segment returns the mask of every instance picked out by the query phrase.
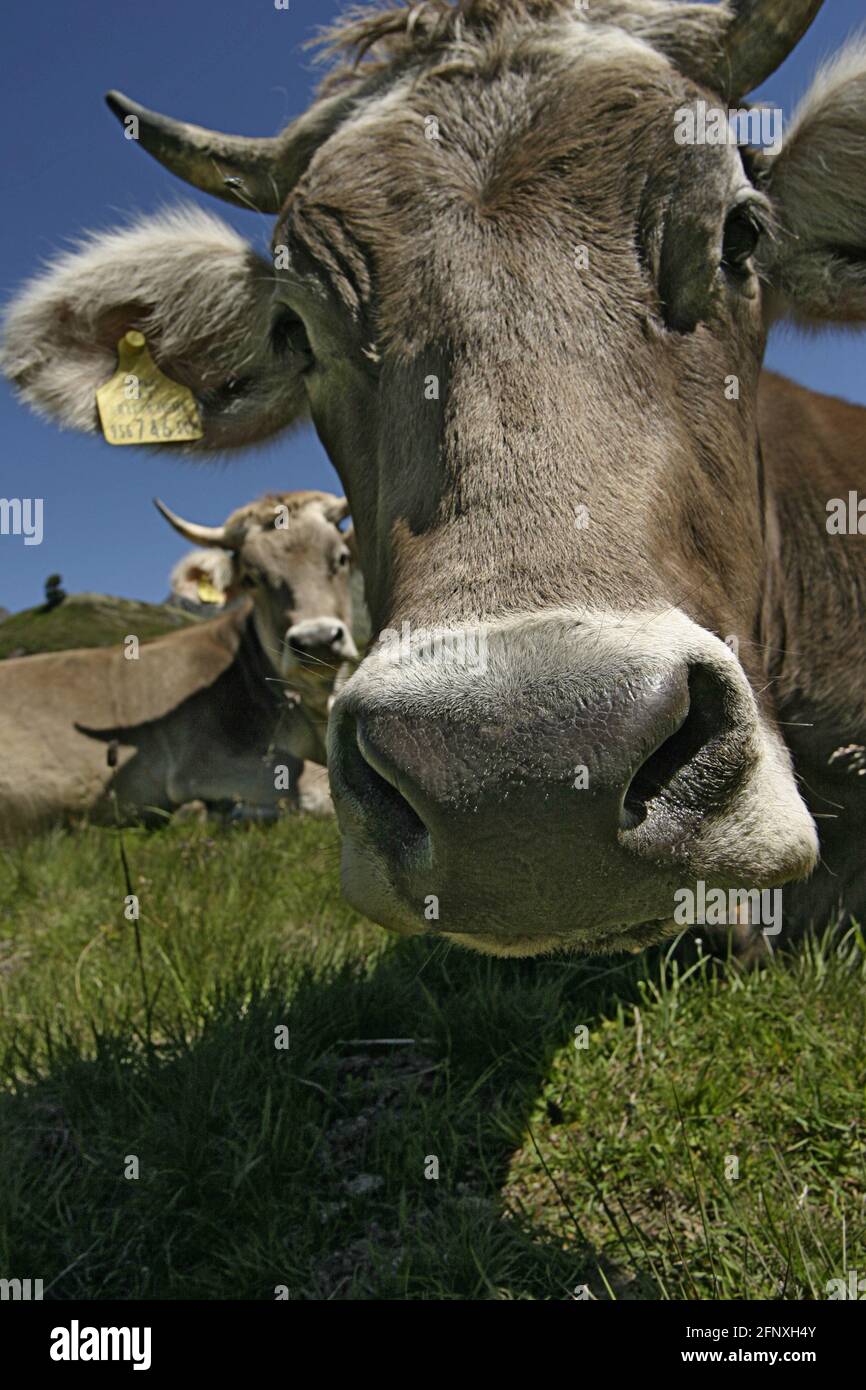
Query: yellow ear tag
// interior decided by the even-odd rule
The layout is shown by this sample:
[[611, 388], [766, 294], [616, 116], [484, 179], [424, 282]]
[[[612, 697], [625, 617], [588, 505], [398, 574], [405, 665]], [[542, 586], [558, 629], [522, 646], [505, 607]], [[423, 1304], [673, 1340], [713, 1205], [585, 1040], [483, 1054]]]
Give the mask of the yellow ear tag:
[[200, 601], [208, 604], [223, 605], [225, 601], [225, 595], [219, 592], [207, 579], [200, 577], [197, 584], [197, 592]]
[[198, 404], [189, 388], [173, 381], [160, 371], [151, 357], [144, 335], [134, 330], [126, 333], [118, 344], [118, 367], [111, 379], [97, 390], [96, 397], [104, 438], [112, 445], [171, 444], [203, 438], [204, 433]]

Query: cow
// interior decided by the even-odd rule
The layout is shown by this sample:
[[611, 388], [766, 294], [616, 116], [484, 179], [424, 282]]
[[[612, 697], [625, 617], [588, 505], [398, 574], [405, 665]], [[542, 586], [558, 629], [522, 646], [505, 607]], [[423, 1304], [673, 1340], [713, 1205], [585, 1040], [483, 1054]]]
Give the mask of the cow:
[[273, 139], [238, 138], [167, 118], [113, 92], [107, 102], [142, 147], [191, 186], [276, 220], [270, 261], [207, 212], [182, 208], [90, 240], [23, 289], [7, 314], [3, 366], [25, 402], [67, 426], [96, 431], [95, 391], [114, 371], [119, 334], [142, 332], [164, 374], [194, 393], [203, 429], [187, 452], [230, 451], [274, 435], [310, 414], [349, 497], [373, 628], [372, 647], [333, 705], [328, 736], [330, 781], [342, 834], [343, 891], [358, 909], [388, 927], [503, 955], [638, 949], [677, 932], [689, 900], [772, 905], [767, 934], [866, 908], [866, 869], [860, 849], [866, 790], [844, 751], [864, 745], [866, 541], [828, 531], [826, 504], [857, 492], [866, 451], [866, 412], [761, 371], [771, 323], [861, 325], [866, 317], [866, 45], [857, 40], [824, 68], [780, 142], [747, 148], [733, 135], [709, 139], [707, 113], [734, 113], [797, 45], [823, 0], [592, 0], [429, 0], [347, 17], [329, 33], [333, 67], [311, 109]]
[[228, 595], [240, 594], [240, 602], [222, 615], [143, 645], [130, 633], [121, 648], [77, 650], [17, 658], [0, 664], [0, 840], [12, 841], [47, 825], [74, 819], [151, 821], [195, 804], [238, 818], [271, 818], [284, 808], [330, 813], [324, 761], [328, 703], [340, 670], [358, 656], [350, 628], [349, 548], [338, 525], [346, 514], [346, 500], [316, 490], [268, 495], [233, 512], [221, 527], [188, 523], [159, 502], [159, 510], [180, 534], [201, 547], [219, 547], [231, 560]]
[[[232, 570], [233, 562], [231, 554], [216, 547], [207, 549], [197, 548], [188, 552], [173, 566], [169, 580], [170, 588], [168, 604], [199, 617], [211, 617], [231, 603], [240, 601], [232, 587]], [[349, 567], [351, 607], [351, 631], [357, 647], [362, 648], [369, 642], [370, 624], [364, 593], [363, 577], [354, 559], [354, 536], [351, 525], [343, 534], [352, 559]]]

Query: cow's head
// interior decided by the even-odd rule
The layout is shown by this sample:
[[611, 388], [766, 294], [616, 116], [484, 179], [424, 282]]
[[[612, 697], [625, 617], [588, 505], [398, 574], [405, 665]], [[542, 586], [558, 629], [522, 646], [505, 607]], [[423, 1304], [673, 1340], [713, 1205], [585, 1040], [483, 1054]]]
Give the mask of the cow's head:
[[[247, 592], [253, 600], [256, 627], [263, 649], [281, 676], [303, 691], [331, 689], [341, 665], [358, 657], [351, 630], [350, 549], [338, 525], [348, 514], [346, 500], [325, 493], [308, 491], [267, 495], [234, 511], [222, 526], [207, 526], [183, 520], [157, 500], [158, 510], [184, 538], [220, 557], [220, 590], [213, 588], [210, 566], [202, 570], [218, 604]], [[184, 573], [189, 578], [189, 558]]]
[[862, 321], [866, 312], [866, 55], [861, 45], [823, 76], [773, 154], [690, 141], [685, 112], [737, 103], [778, 66], [820, 8], [820, 0], [734, 0], [714, 5], [648, 0], [471, 0], [427, 2], [347, 22], [337, 39], [363, 60], [339, 73], [307, 115], [274, 140], [235, 139], [156, 116], [115, 95], [116, 114], [136, 117], [140, 143], [182, 178], [233, 203], [278, 215], [271, 263], [202, 212], [180, 213], [92, 242], [27, 288], [9, 315], [5, 364], [25, 399], [69, 424], [95, 429], [94, 389], [112, 373], [116, 340], [128, 327], [143, 330], [163, 371], [193, 388], [203, 410], [204, 448], [225, 449], [275, 433], [308, 409], [347, 489], [378, 643], [337, 701], [330, 736], [331, 780], [343, 832], [345, 891], [371, 917], [404, 930], [434, 930], [484, 949], [525, 954], [562, 944], [590, 950], [655, 939], [666, 930], [678, 884], [769, 887], [810, 873], [818, 844], [775, 719], [763, 645], [765, 564], [776, 543], [773, 501], [765, 492], [756, 419], [757, 385], [769, 317]]

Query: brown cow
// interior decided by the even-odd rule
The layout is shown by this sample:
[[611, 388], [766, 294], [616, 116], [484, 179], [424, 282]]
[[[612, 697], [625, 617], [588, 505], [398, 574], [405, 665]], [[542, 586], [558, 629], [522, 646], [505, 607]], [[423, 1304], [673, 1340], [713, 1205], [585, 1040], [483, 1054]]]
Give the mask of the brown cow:
[[340, 668], [358, 657], [350, 629], [349, 550], [337, 524], [346, 516], [346, 501], [320, 491], [273, 494], [234, 511], [222, 527], [204, 527], [183, 521], [159, 503], [160, 510], [181, 534], [201, 545], [220, 548], [230, 563], [228, 596], [242, 595], [240, 603], [222, 616], [140, 646], [131, 633], [121, 648], [78, 650], [12, 659], [0, 663], [0, 839], [7, 840], [71, 816], [112, 819], [116, 813], [145, 819], [193, 802], [246, 817], [274, 816], [281, 808], [298, 807], [321, 814], [331, 810], [323, 764], [328, 707]]
[[696, 133], [708, 107], [732, 109], [780, 64], [820, 9], [821, 0], [733, 0], [713, 5], [657, 0], [430, 0], [346, 21], [333, 42], [356, 59], [338, 71], [308, 114], [271, 141], [218, 135], [155, 115], [114, 94], [112, 110], [137, 119], [141, 144], [182, 178], [233, 203], [278, 215], [272, 266], [205, 213], [177, 212], [105, 237], [58, 261], [11, 306], [3, 361], [24, 400], [71, 426], [95, 429], [94, 389], [113, 372], [118, 333], [141, 329], [165, 373], [192, 388], [204, 414], [204, 449], [229, 449], [276, 433], [308, 409], [347, 488], [377, 643], [336, 702], [329, 737], [330, 778], [344, 837], [344, 889], [358, 908], [398, 930], [438, 933], [484, 950], [524, 955], [559, 946], [595, 951], [652, 942], [676, 928], [683, 894], [758, 897], [789, 883], [785, 925], [866, 907], [861, 838], [865, 782], [845, 769], [864, 737], [864, 538], [827, 532], [827, 505], [861, 484], [866, 413], [760, 373], [769, 322], [860, 323], [866, 318], [866, 46], [856, 43], [822, 74], [779, 146], [750, 152]]

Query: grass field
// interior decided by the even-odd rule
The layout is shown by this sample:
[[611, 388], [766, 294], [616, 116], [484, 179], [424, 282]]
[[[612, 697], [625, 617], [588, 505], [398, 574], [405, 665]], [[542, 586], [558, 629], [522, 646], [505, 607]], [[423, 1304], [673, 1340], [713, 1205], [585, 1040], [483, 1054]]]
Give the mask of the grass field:
[[124, 833], [134, 891], [140, 899], [140, 960], [114, 830], [56, 833], [0, 857], [0, 1277], [43, 1278], [46, 1297], [273, 1299], [279, 1287], [295, 1299], [537, 1299], [608, 1298], [825, 1299], [827, 1281], [863, 1264], [866, 1046], [863, 937], [854, 932], [748, 974], [702, 962], [687, 968], [663, 951], [612, 960], [493, 961], [418, 942], [395, 940], [355, 916], [339, 897], [337, 831], [332, 824], [295, 819], [276, 826], [219, 831], [200, 826]]
[[194, 624], [199, 620], [182, 610], [168, 605], [157, 605], [104, 595], [86, 593], [69, 596], [55, 608], [44, 606], [21, 611], [6, 618], [0, 625], [0, 660], [15, 655], [28, 655], [82, 648], [115, 646], [120, 647], [128, 634], [134, 634], [143, 642]]

